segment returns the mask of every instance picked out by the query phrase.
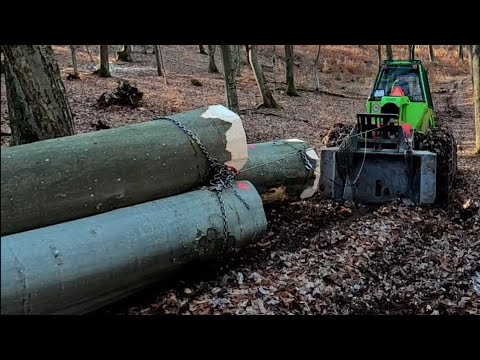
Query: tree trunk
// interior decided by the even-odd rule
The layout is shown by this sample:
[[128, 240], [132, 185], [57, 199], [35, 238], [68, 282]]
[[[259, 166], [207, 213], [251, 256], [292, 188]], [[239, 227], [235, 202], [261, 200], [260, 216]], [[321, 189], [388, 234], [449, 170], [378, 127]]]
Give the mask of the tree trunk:
[[464, 58], [463, 45], [458, 45], [458, 55], [461, 60], [465, 59]]
[[321, 46], [322, 45], [318, 45], [317, 53], [316, 56], [313, 67], [313, 71], [315, 86], [315, 91], [320, 91], [320, 85], [318, 73], [318, 65], [320, 56]]
[[474, 80], [473, 77], [474, 72], [473, 69], [473, 45], [467, 45], [467, 53], [469, 64], [471, 76], [472, 83], [472, 85]]
[[164, 77], [164, 81], [167, 86], [168, 84], [167, 73], [165, 67], [163, 59], [162, 51], [160, 46], [157, 46], [159, 56], [160, 60], [161, 68], [162, 66], [162, 72]]
[[273, 45], [272, 60], [272, 69], [275, 66], [277, 58], [276, 53], [276, 45]]
[[74, 134], [73, 116], [67, 98], [65, 88], [60, 76], [60, 72], [51, 45], [2, 45], [6, 68], [5, 78], [7, 91], [8, 108], [13, 145], [24, 144], [49, 139], [72, 135]]
[[107, 45], [100, 45], [100, 67], [98, 71], [98, 75], [101, 77], [111, 77], [110, 71], [109, 68], [109, 46]]
[[158, 76], [162, 76], [161, 62], [160, 61], [158, 45], [154, 45], [154, 51], [156, 59], [157, 71]]
[[475, 113], [474, 118], [475, 116], [476, 141], [475, 153], [480, 155], [480, 45], [473, 45], [472, 50], [472, 67], [473, 87], [474, 105]]
[[73, 74], [74, 76], [78, 76], [78, 70], [76, 56], [76, 46], [74, 45], [70, 45], [71, 52], [72, 58], [73, 70]]
[[146, 45], [142, 45], [143, 49], [143, 53], [146, 54], [147, 54], [147, 46]]
[[434, 62], [435, 61], [434, 50], [433, 45], [428, 45], [429, 49], [429, 60], [430, 62]]
[[220, 45], [220, 48], [223, 61], [224, 74], [226, 94], [227, 101], [228, 107], [232, 112], [238, 113], [239, 109], [236, 86], [235, 81], [235, 71], [231, 45]]
[[[38, 315], [85, 314], [110, 304], [160, 281], [165, 281], [181, 268], [189, 264], [217, 260], [254, 242], [261, 240], [267, 229], [267, 222], [261, 198], [253, 185], [246, 181], [233, 183], [233, 187], [222, 191], [222, 200], [225, 205], [225, 225], [221, 208], [215, 191], [197, 190], [78, 220], [1, 238], [1, 266], [2, 272], [1, 315]], [[226, 240], [224, 235], [225, 227], [229, 233]]]
[[268, 84], [258, 60], [257, 53], [257, 45], [248, 45], [249, 55], [249, 61], [253, 71], [260, 93], [262, 101], [262, 105], [267, 108], [279, 108], [278, 104], [277, 104], [272, 95], [268, 87]]
[[387, 60], [392, 61], [393, 59], [393, 50], [392, 45], [384, 45], [386, 46], [386, 50]]
[[292, 96], [299, 96], [299, 95], [295, 88], [294, 79], [294, 46], [292, 45], [285, 45], [286, 70], [286, 89], [285, 91], [287, 95]]
[[199, 53], [203, 55], [207, 55], [207, 54], [203, 46], [204, 45], [199, 45]]
[[129, 62], [131, 62], [133, 61], [132, 56], [132, 45], [123, 45], [123, 47], [121, 51], [117, 52], [117, 60]]
[[408, 51], [409, 61], [414, 61], [415, 59], [415, 45], [408, 45]]
[[214, 45], [208, 45], [209, 63], [208, 72], [211, 73], [217, 73], [219, 72], [217, 67], [215, 63], [215, 52], [216, 46]]
[[[209, 170], [208, 162], [200, 147], [175, 124], [168, 120], [157, 120], [126, 126], [2, 149], [1, 154], [1, 235], [19, 232], [94, 215], [108, 211], [186, 192], [203, 185]], [[219, 104], [170, 116], [174, 120], [178, 121], [197, 136], [210, 155], [221, 163], [241, 170], [247, 160], [247, 141], [240, 117]]]
[[232, 53], [234, 62], [234, 66], [235, 74], [238, 78], [241, 74], [241, 65], [240, 49], [240, 45], [233, 45], [232, 50], [233, 50]]
[[378, 62], [378, 64], [379, 68], [380, 67], [382, 62], [382, 56], [381, 49], [381, 45], [377, 45]]
[[88, 45], [85, 45], [86, 50], [88, 55], [89, 55], [90, 60], [93, 64], [95, 62], [91, 53], [89, 49]]

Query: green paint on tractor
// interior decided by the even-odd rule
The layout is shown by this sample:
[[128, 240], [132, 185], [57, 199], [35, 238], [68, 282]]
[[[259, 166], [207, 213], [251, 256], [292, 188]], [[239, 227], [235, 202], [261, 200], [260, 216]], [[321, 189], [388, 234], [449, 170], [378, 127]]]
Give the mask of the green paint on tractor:
[[408, 124], [416, 131], [422, 133], [437, 125], [436, 124], [427, 73], [421, 61], [420, 60], [408, 61], [390, 61], [386, 60], [383, 63], [376, 77], [374, 86], [366, 103], [366, 112], [372, 114], [380, 114], [384, 113], [393, 114], [398, 114], [399, 125]]

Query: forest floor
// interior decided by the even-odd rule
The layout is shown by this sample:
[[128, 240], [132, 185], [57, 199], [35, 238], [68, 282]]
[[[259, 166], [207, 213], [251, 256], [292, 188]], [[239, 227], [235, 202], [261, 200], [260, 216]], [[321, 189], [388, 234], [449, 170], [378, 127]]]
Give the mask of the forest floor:
[[[472, 89], [467, 61], [458, 59], [454, 50], [446, 46], [436, 48], [436, 63], [428, 63], [428, 48], [420, 45], [416, 56], [423, 60], [428, 70], [435, 108], [441, 122], [451, 128], [458, 142], [459, 168], [458, 182], [450, 204], [442, 208], [436, 206], [418, 207], [399, 201], [374, 208], [322, 199], [317, 195], [305, 201], [265, 207], [269, 229], [262, 240], [193, 275], [185, 274], [168, 284], [163, 284], [99, 311], [106, 314], [447, 314], [480, 314], [480, 289], [476, 287], [474, 277], [480, 277], [480, 157], [473, 154], [474, 132]], [[364, 110], [364, 104], [377, 70], [376, 46], [322, 46], [319, 67], [321, 91], [315, 92], [312, 72], [317, 46], [295, 46], [295, 77], [301, 97], [290, 97], [284, 94], [284, 48], [277, 46], [276, 63], [272, 65], [273, 46], [260, 46], [260, 57], [267, 79], [282, 110], [257, 109], [260, 100], [253, 75], [242, 47], [243, 66], [237, 85], [242, 120], [250, 143], [292, 138], [304, 139], [319, 151], [325, 131], [335, 122], [355, 122], [355, 114]], [[208, 74], [208, 56], [199, 54], [198, 46], [169, 45], [162, 48], [169, 85], [164, 84], [164, 78], [156, 76], [155, 55], [143, 54], [140, 46], [134, 46], [133, 63], [115, 62], [112, 45], [113, 78], [103, 79], [91, 73], [98, 59], [98, 48], [89, 46], [95, 62], [91, 61], [85, 46], [80, 46], [77, 52], [81, 80], [64, 81], [74, 116], [77, 132], [95, 131], [105, 125], [115, 127], [149, 120], [157, 115], [167, 115], [205, 106], [224, 103], [224, 83], [221, 74]], [[127, 80], [144, 92], [143, 105], [135, 109], [124, 107], [97, 108], [96, 101], [103, 92], [114, 89], [119, 79]], [[1, 79], [1, 146], [8, 146], [10, 140], [4, 77]], [[72, 71], [69, 46], [54, 46], [63, 79]], [[394, 47], [395, 58], [406, 58], [406, 47]], [[192, 85], [192, 79], [198, 80], [201, 86]], [[217, 67], [222, 67], [217, 54]]]

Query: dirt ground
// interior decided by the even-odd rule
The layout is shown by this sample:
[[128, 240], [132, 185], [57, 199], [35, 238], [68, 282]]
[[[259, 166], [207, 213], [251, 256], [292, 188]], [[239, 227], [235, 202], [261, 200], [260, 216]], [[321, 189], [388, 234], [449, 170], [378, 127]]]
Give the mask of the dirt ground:
[[[264, 239], [193, 275], [187, 275], [99, 311], [105, 314], [450, 314], [480, 314], [480, 289], [475, 290], [474, 276], [480, 277], [480, 156], [473, 156], [474, 138], [472, 88], [467, 61], [458, 60], [453, 46], [437, 47], [435, 63], [428, 63], [428, 46], [419, 46], [416, 54], [428, 68], [435, 109], [441, 122], [451, 128], [458, 142], [459, 176], [453, 198], [447, 207], [416, 207], [400, 201], [374, 208], [322, 199], [317, 195], [305, 201], [266, 207], [268, 229]], [[279, 111], [257, 109], [260, 100], [253, 75], [242, 50], [243, 67], [237, 85], [242, 118], [249, 143], [291, 138], [303, 139], [318, 150], [328, 128], [335, 122], [354, 122], [355, 114], [362, 111], [377, 69], [376, 46], [322, 46], [319, 67], [321, 93], [314, 92], [313, 67], [317, 46], [295, 46], [295, 77], [301, 97], [290, 97], [284, 94], [284, 47], [276, 46], [276, 63], [272, 65], [273, 46], [260, 46], [261, 62], [275, 98], [282, 107]], [[65, 81], [77, 132], [96, 131], [99, 121], [114, 127], [145, 121], [157, 115], [167, 115], [209, 105], [225, 103], [222, 75], [208, 73], [208, 56], [199, 54], [198, 46], [171, 45], [162, 47], [169, 85], [156, 75], [155, 59], [150, 46], [148, 54], [143, 54], [140, 46], [134, 46], [133, 63], [114, 62], [116, 46], [111, 46], [113, 78], [101, 79], [91, 73], [98, 59], [98, 47], [88, 46], [95, 62], [90, 60], [85, 46], [79, 46], [77, 52], [81, 81]], [[119, 79], [127, 80], [144, 92], [144, 104], [136, 109], [117, 107], [102, 109], [96, 108], [96, 100], [105, 91], [114, 89]], [[10, 140], [4, 78], [1, 79], [1, 114], [2, 146], [8, 146]], [[69, 46], [55, 46], [63, 79], [72, 71]], [[406, 58], [406, 46], [396, 46], [395, 58]], [[193, 86], [191, 79], [197, 79], [202, 86]]]

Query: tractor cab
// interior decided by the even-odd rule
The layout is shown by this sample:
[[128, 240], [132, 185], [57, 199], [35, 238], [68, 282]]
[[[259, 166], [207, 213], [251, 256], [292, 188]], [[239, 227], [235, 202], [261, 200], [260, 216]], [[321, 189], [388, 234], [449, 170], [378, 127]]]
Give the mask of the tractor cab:
[[[420, 60], [410, 61], [387, 61], [382, 64], [377, 75], [372, 92], [371, 92], [366, 104], [366, 109], [367, 113], [372, 115], [383, 114], [396, 115], [395, 121], [402, 126], [406, 125], [413, 130], [420, 132], [425, 132], [430, 127], [435, 127], [435, 122], [433, 111], [433, 106], [428, 81], [427, 74]], [[389, 121], [393, 121], [390, 116]]]

